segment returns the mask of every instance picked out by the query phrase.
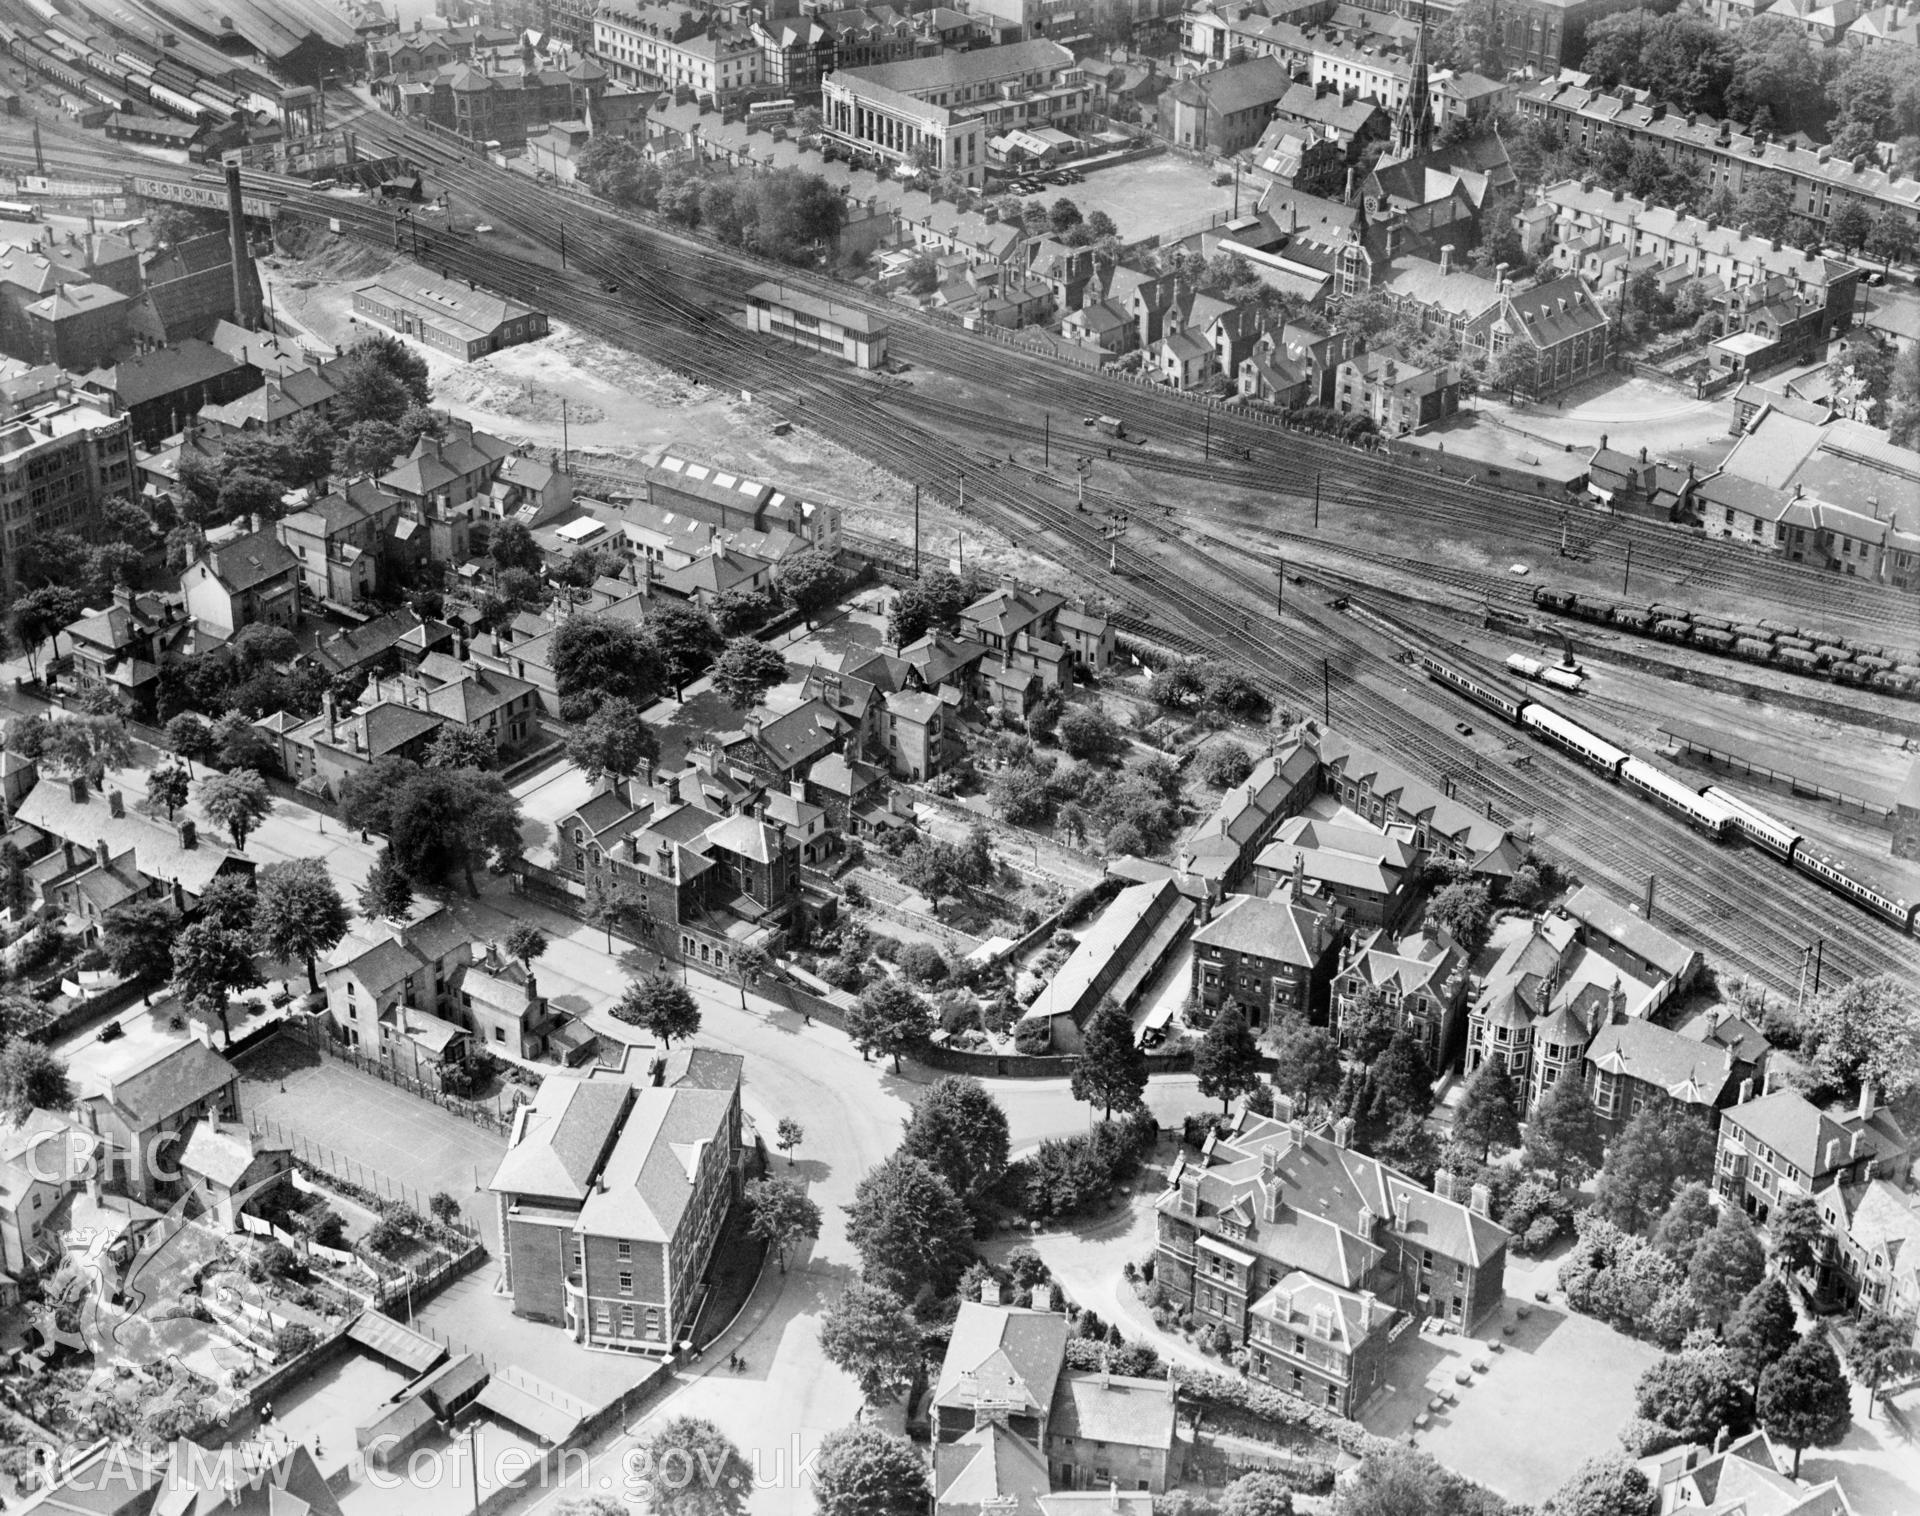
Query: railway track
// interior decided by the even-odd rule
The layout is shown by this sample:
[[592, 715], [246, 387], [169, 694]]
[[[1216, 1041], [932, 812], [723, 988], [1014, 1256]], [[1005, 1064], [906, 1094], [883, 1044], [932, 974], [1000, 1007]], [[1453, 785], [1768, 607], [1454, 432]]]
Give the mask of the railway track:
[[[565, 272], [485, 244], [487, 240], [421, 227], [422, 260], [520, 299], [533, 300], [585, 330], [663, 358], [697, 382], [752, 390], [775, 410], [844, 441], [883, 466], [953, 498], [957, 476], [966, 473], [966, 512], [1102, 583], [1112, 557], [1124, 600], [1140, 609], [1137, 626], [1158, 640], [1245, 667], [1290, 710], [1307, 714], [1321, 707], [1323, 667], [1340, 675], [1326, 700], [1335, 725], [1431, 777], [1453, 783], [1465, 803], [1490, 806], [1524, 829], [1537, 821], [1554, 827], [1554, 848], [1578, 871], [1634, 897], [1649, 869], [1661, 869], [1664, 906], [1711, 953], [1745, 962], [1778, 987], [1791, 989], [1804, 941], [1822, 935], [1836, 975], [1876, 972], [1901, 962], [1901, 946], [1872, 922], [1795, 893], [1792, 882], [1736, 852], [1693, 858], [1685, 827], [1600, 783], [1554, 753], [1517, 767], [1475, 751], [1451, 730], [1462, 709], [1448, 693], [1427, 689], [1374, 634], [1315, 615], [1273, 622], [1273, 582], [1264, 569], [1138, 514], [1126, 539], [1111, 543], [1095, 517], [1076, 510], [1069, 485], [1017, 479], [891, 404], [896, 392], [804, 354], [751, 337], [714, 310], [737, 300], [738, 269], [700, 255], [661, 264], [659, 240], [631, 222], [509, 174], [476, 165], [443, 143], [420, 144], [410, 132], [388, 144], [435, 165], [447, 186], [489, 207], [490, 217], [538, 242], [564, 217], [573, 267]], [[293, 213], [338, 220], [354, 236], [391, 246], [399, 240], [398, 218], [376, 205], [287, 192]], [[1297, 440], [1260, 429], [1269, 450]], [[1012, 371], [1002, 356], [994, 371], [1005, 381]]]

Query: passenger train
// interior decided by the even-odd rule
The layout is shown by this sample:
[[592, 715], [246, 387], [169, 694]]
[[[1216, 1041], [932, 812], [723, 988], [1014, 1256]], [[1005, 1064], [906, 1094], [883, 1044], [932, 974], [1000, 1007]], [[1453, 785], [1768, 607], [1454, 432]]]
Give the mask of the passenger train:
[[1818, 851], [1816, 843], [1739, 797], [1711, 784], [1697, 791], [1656, 766], [1634, 756], [1556, 710], [1525, 696], [1497, 679], [1482, 675], [1426, 651], [1419, 656], [1423, 671], [1488, 710], [1567, 751], [1616, 782], [1632, 787], [1716, 840], [1726, 840], [1736, 834], [1908, 933], [1920, 932], [1920, 903], [1901, 899], [1860, 878], [1841, 863]]

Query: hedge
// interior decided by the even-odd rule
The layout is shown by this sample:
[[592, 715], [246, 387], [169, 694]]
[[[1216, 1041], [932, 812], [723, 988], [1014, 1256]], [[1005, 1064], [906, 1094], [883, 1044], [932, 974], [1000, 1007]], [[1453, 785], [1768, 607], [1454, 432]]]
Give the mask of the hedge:
[[[1176, 1363], [1172, 1371], [1179, 1393], [1197, 1405], [1254, 1423], [1295, 1428], [1358, 1458], [1391, 1450], [1396, 1444], [1368, 1432], [1361, 1424], [1295, 1397], [1234, 1377], [1213, 1371], [1192, 1369]], [[1249, 1428], [1249, 1435], [1260, 1436], [1257, 1424]]]

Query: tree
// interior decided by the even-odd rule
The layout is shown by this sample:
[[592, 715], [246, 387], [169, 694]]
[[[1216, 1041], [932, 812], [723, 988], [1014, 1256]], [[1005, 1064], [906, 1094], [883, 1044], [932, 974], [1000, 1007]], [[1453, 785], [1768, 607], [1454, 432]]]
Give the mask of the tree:
[[1891, 974], [1861, 977], [1816, 998], [1803, 1021], [1802, 1055], [1813, 1054], [1816, 1074], [1827, 1085], [1866, 1081], [1891, 1100], [1920, 1088], [1920, 984]]
[[899, 1151], [861, 1177], [847, 1215], [847, 1235], [862, 1257], [864, 1278], [912, 1301], [924, 1287], [940, 1298], [950, 1293], [972, 1254], [973, 1219], [959, 1195], [927, 1162], [909, 1154]]
[[405, 434], [389, 420], [376, 417], [354, 423], [337, 444], [333, 470], [344, 478], [351, 479], [366, 476], [378, 477], [387, 473], [409, 445]]
[[0, 841], [0, 911], [7, 912], [17, 925], [32, 908], [35, 900], [35, 887], [28, 870], [28, 861], [23, 851], [10, 839]]
[[490, 734], [484, 730], [447, 722], [436, 732], [424, 756], [424, 766], [445, 770], [486, 770], [494, 767], [499, 757], [498, 747]]
[[1126, 741], [1118, 726], [1097, 707], [1076, 705], [1071, 707], [1062, 715], [1057, 730], [1058, 741], [1069, 756], [1091, 762], [1113, 762], [1125, 751]]
[[1400, 1009], [1398, 1003], [1379, 988], [1369, 984], [1357, 998], [1342, 1009], [1340, 1027], [1342, 1037], [1352, 1054], [1361, 1064], [1370, 1066], [1380, 1058], [1400, 1028]]
[[30, 673], [37, 677], [36, 656], [42, 642], [53, 642], [56, 654], [58, 634], [81, 617], [85, 607], [78, 592], [66, 586], [51, 584], [30, 591], [15, 601], [10, 620], [12, 632], [27, 657]]
[[821, 1516], [922, 1516], [931, 1499], [922, 1458], [910, 1442], [870, 1426], [857, 1425], [830, 1431], [821, 1442], [813, 1479], [814, 1494]]
[[1280, 1474], [1263, 1471], [1253, 1471], [1240, 1476], [1225, 1488], [1220, 1505], [1221, 1516], [1292, 1516], [1293, 1504], [1291, 1487]]
[[593, 714], [573, 727], [566, 740], [566, 757], [582, 770], [589, 783], [596, 783], [607, 774], [627, 779], [658, 759], [659, 747], [657, 733], [645, 720], [639, 705], [621, 697], [605, 700]]
[[1750, 1425], [1749, 1399], [1732, 1356], [1720, 1345], [1702, 1345], [1657, 1360], [1644, 1371], [1635, 1389], [1638, 1415], [1668, 1429], [1678, 1441], [1712, 1443], [1723, 1427], [1738, 1436]]
[[1111, 999], [1103, 996], [1085, 1026], [1081, 1051], [1075, 1058], [1070, 1078], [1071, 1097], [1102, 1108], [1103, 1119], [1110, 1119], [1116, 1107], [1126, 1112], [1140, 1106], [1150, 1079], [1146, 1056], [1135, 1039], [1131, 1016]]
[[1551, 1516], [1647, 1516], [1654, 1504], [1653, 1488], [1644, 1472], [1622, 1454], [1614, 1453], [1590, 1459], [1579, 1466], [1553, 1497], [1546, 1508]]
[[395, 857], [410, 878], [438, 885], [461, 873], [471, 895], [479, 895], [474, 869], [494, 858], [517, 858], [521, 847], [520, 805], [497, 773], [416, 769], [401, 787], [394, 801], [389, 837]]
[[1503, 1058], [1494, 1056], [1484, 1059], [1469, 1078], [1454, 1122], [1454, 1134], [1457, 1140], [1479, 1148], [1483, 1163], [1495, 1147], [1506, 1150], [1520, 1143], [1520, 1127], [1516, 1109], [1516, 1093]]
[[1332, 1499], [1333, 1516], [1500, 1516], [1507, 1508], [1496, 1496], [1447, 1469], [1426, 1453], [1403, 1446], [1376, 1447], [1365, 1454], [1357, 1467], [1344, 1476]]
[[1711, 1199], [1711, 1193], [1706, 1184], [1696, 1181], [1682, 1187], [1654, 1228], [1653, 1239], [1682, 1269], [1689, 1265], [1700, 1242], [1713, 1230], [1719, 1218]]
[[381, 849], [358, 896], [362, 913], [370, 920], [384, 920], [403, 922], [410, 916], [414, 895], [410, 880], [395, 858], [390, 845]]
[[1832, 1447], [1843, 1441], [1851, 1426], [1851, 1400], [1846, 1378], [1831, 1346], [1819, 1335], [1802, 1338], [1760, 1375], [1756, 1406], [1758, 1419], [1770, 1435], [1794, 1449], [1793, 1477], [1798, 1479], [1802, 1453], [1807, 1446]]
[[182, 712], [172, 717], [167, 723], [164, 733], [167, 748], [186, 761], [190, 778], [192, 762], [197, 759], [203, 762], [211, 762], [214, 749], [211, 724], [202, 716], [194, 712]]
[[810, 628], [820, 613], [837, 600], [844, 587], [844, 577], [833, 554], [817, 549], [807, 549], [787, 557], [774, 570], [774, 584], [779, 593], [800, 612]]
[[1756, 1385], [1766, 1367], [1781, 1357], [1799, 1337], [1797, 1321], [1791, 1296], [1784, 1282], [1776, 1276], [1768, 1276], [1748, 1290], [1726, 1324], [1725, 1339], [1729, 1354], [1747, 1382]]
[[1408, 1120], [1423, 1124], [1432, 1104], [1433, 1075], [1420, 1049], [1407, 1030], [1398, 1031], [1370, 1072], [1368, 1101], [1362, 1124], [1372, 1133], [1385, 1132]]
[[1008, 1118], [991, 1093], [977, 1079], [949, 1074], [936, 1081], [919, 1100], [905, 1126], [899, 1150], [925, 1162], [938, 1173], [976, 1214], [984, 1212], [1007, 1167], [1010, 1142]]
[[1771, 240], [1787, 236], [1794, 214], [1793, 191], [1790, 181], [1783, 176], [1770, 174], [1752, 177], [1738, 198], [1736, 214], [1755, 236]]
[[236, 874], [221, 874], [210, 881], [201, 894], [196, 920], [239, 935], [250, 940], [254, 932], [257, 909], [257, 894], [252, 877]]
[[132, 740], [123, 721], [117, 716], [82, 715], [55, 722], [48, 731], [41, 758], [42, 766], [55, 772], [71, 776], [83, 776], [96, 786], [104, 785], [106, 770], [128, 767], [134, 756]]
[[1538, 358], [1536, 350], [1529, 343], [1514, 341], [1495, 353], [1487, 366], [1483, 387], [1487, 392], [1505, 395], [1510, 401], [1516, 393], [1532, 389], [1537, 376]]
[[785, 661], [778, 651], [754, 638], [742, 636], [729, 641], [714, 662], [711, 673], [712, 685], [735, 711], [746, 712], [759, 705], [766, 692], [783, 682], [788, 674]]
[[1260, 1084], [1260, 1053], [1254, 1036], [1238, 1011], [1229, 1007], [1221, 1013], [1207, 1030], [1194, 1053], [1194, 1070], [1198, 1078], [1199, 1093], [1204, 1097], [1221, 1099], [1224, 1113], [1234, 1099], [1253, 1090]]
[[244, 851], [246, 838], [261, 820], [271, 813], [273, 805], [263, 780], [259, 774], [250, 770], [236, 770], [229, 773], [211, 775], [200, 782], [198, 798], [201, 806], [209, 818], [227, 828], [236, 849]]
[[1847, 200], [1831, 217], [1828, 224], [1828, 236], [1833, 243], [1844, 250], [1856, 252], [1863, 248], [1872, 231], [1873, 224], [1871, 215], [1859, 200]]
[[262, 950], [273, 960], [305, 960], [310, 991], [318, 992], [317, 956], [335, 947], [345, 935], [350, 921], [345, 903], [324, 864], [316, 857], [269, 864], [259, 872], [254, 926]]
[[785, 1274], [790, 1248], [802, 1238], [818, 1235], [822, 1219], [820, 1209], [799, 1183], [785, 1177], [753, 1180], [746, 1186], [744, 1194], [750, 1217], [750, 1232], [775, 1251], [781, 1273]]
[[797, 1121], [787, 1116], [779, 1119], [776, 1131], [776, 1146], [787, 1155], [790, 1168], [794, 1162], [793, 1153], [804, 1140], [804, 1127]]
[[1492, 918], [1491, 900], [1485, 884], [1463, 879], [1447, 885], [1435, 894], [1428, 905], [1427, 924], [1446, 929], [1470, 959], [1477, 957], [1487, 944]]
[[[375, 372], [386, 376], [398, 390], [398, 402], [364, 413], [373, 416], [398, 416], [412, 405], [424, 406], [431, 400], [427, 362], [394, 334], [375, 331], [362, 339], [345, 354], [349, 361], [341, 367], [342, 377], [335, 379], [336, 390], [353, 382], [349, 376], [365, 372]], [[349, 389], [342, 392], [342, 405], [348, 420], [365, 419], [354, 412], [354, 398]]]
[[34, 1108], [65, 1112], [73, 1103], [74, 1097], [64, 1064], [42, 1043], [15, 1034], [0, 1046], [0, 1116], [19, 1124]]
[[1241, 744], [1229, 742], [1210, 748], [1200, 761], [1199, 768], [1202, 779], [1212, 787], [1225, 790], [1244, 783], [1251, 774], [1254, 765], [1253, 754]]
[[612, 952], [612, 935], [615, 928], [631, 925], [642, 935], [650, 936], [653, 924], [647, 899], [636, 887], [619, 881], [609, 874], [596, 873], [589, 878], [583, 912], [589, 921], [601, 926], [606, 935], [608, 952]]
[[524, 968], [531, 969], [534, 962], [545, 954], [550, 946], [550, 939], [544, 931], [530, 924], [522, 923], [510, 929], [503, 941], [503, 949], [509, 957], [520, 962]]
[[889, 1290], [856, 1280], [847, 1287], [826, 1312], [820, 1330], [820, 1348], [826, 1359], [855, 1378], [866, 1401], [872, 1402], [911, 1382], [922, 1355], [921, 1333], [907, 1304]]
[[553, 635], [551, 658], [564, 719], [582, 721], [609, 698], [626, 699], [643, 708], [657, 699], [663, 688], [662, 672], [653, 646], [641, 630], [629, 622], [593, 615], [577, 615], [565, 621]]
[[667, 1049], [676, 1037], [684, 1041], [697, 1035], [702, 1022], [698, 1003], [688, 990], [664, 974], [656, 973], [632, 981], [611, 1011], [617, 1020], [647, 1030]]
[[488, 557], [498, 570], [518, 569], [537, 575], [544, 571], [546, 555], [536, 542], [524, 522], [508, 519], [494, 527], [488, 539]]
[[1901, 1316], [1877, 1309], [1864, 1313], [1855, 1325], [1848, 1347], [1849, 1365], [1855, 1377], [1868, 1392], [1867, 1417], [1872, 1417], [1873, 1405], [1882, 1385], [1910, 1371], [1916, 1361], [1914, 1320], [1909, 1316]]
[[171, 943], [180, 926], [180, 918], [166, 900], [135, 899], [113, 909], [103, 917], [103, 945], [113, 972], [131, 978], [165, 978], [172, 973]]
[[[709, 1420], [679, 1414], [661, 1422], [638, 1439], [634, 1456], [627, 1463], [648, 1511], [655, 1516], [737, 1516], [744, 1511], [753, 1473], [737, 1446]], [[629, 1508], [616, 1502], [623, 1514]]]
[[1599, 1120], [1581, 1078], [1570, 1074], [1557, 1079], [1530, 1111], [1526, 1125], [1526, 1154], [1529, 1165], [1552, 1172], [1561, 1185], [1578, 1185], [1601, 1164], [1602, 1136]]
[[887, 977], [863, 991], [848, 1018], [847, 1032], [865, 1059], [872, 1053], [891, 1055], [896, 1073], [900, 1070], [901, 1055], [926, 1046], [937, 1026], [930, 1003], [899, 981]]
[[1275, 1087], [1295, 1095], [1305, 1109], [1310, 1109], [1315, 1101], [1329, 1102], [1339, 1087], [1342, 1071], [1338, 1044], [1330, 1032], [1300, 1019], [1290, 1019], [1283, 1026], [1274, 1048], [1276, 1063], [1273, 1079]]
[[1722, 1207], [1717, 1224], [1696, 1246], [1689, 1266], [1688, 1283], [1704, 1323], [1721, 1328], [1738, 1307], [1744, 1296], [1760, 1282], [1765, 1273], [1765, 1252], [1744, 1210], [1736, 1204]]
[[1887, 206], [1875, 215], [1863, 249], [1871, 256], [1881, 259], [1889, 269], [1894, 261], [1906, 262], [1912, 258], [1916, 243], [1916, 235], [1909, 221], [1894, 206]]
[[710, 661], [718, 644], [712, 622], [700, 611], [691, 606], [670, 600], [660, 600], [650, 612], [646, 629], [660, 662], [661, 668], [678, 699], [684, 697], [684, 689]]
[[1084, 218], [1079, 208], [1070, 198], [1063, 196], [1055, 201], [1048, 213], [1049, 228], [1056, 237], [1064, 237], [1081, 224]]
[[188, 924], [176, 935], [172, 951], [174, 981], [186, 1003], [218, 1018], [224, 1037], [231, 1037], [227, 1017], [227, 1001], [234, 991], [251, 988], [262, 982], [247, 935], [216, 922], [203, 919]]
[[1642, 1108], [1614, 1142], [1599, 1176], [1593, 1210], [1629, 1232], [1641, 1232], [1666, 1210], [1677, 1184], [1709, 1173], [1714, 1149], [1713, 1136], [1697, 1117], [1657, 1101]]
[[188, 800], [189, 792], [189, 773], [175, 763], [154, 767], [149, 773], [147, 790], [149, 805], [165, 809], [169, 822], [173, 819], [175, 811]]

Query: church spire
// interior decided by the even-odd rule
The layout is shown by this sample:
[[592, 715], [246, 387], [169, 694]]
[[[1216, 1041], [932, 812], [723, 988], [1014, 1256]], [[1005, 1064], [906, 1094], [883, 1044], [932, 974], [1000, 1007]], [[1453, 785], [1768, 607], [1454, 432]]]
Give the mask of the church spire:
[[1396, 158], [1403, 160], [1426, 155], [1431, 149], [1433, 130], [1424, 10], [1417, 34], [1408, 91], [1396, 123]]

